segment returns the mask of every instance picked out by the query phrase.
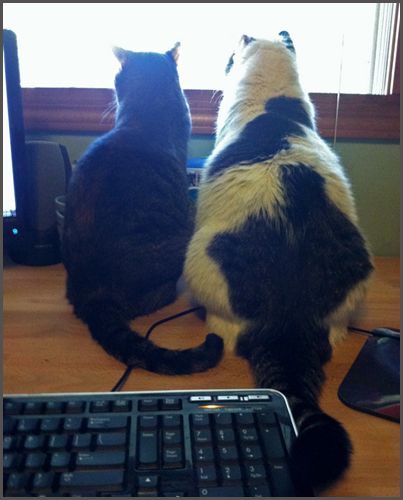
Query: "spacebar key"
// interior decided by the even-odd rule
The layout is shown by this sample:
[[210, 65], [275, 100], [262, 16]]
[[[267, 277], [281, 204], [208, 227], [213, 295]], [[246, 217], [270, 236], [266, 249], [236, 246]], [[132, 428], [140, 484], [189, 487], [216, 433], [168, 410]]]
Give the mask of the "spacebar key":
[[104, 470], [82, 471], [66, 472], [61, 474], [60, 479], [60, 486], [61, 492], [66, 493], [77, 487], [88, 489], [93, 489], [97, 491], [117, 491], [123, 488], [124, 474], [124, 470], [115, 469], [113, 470]]

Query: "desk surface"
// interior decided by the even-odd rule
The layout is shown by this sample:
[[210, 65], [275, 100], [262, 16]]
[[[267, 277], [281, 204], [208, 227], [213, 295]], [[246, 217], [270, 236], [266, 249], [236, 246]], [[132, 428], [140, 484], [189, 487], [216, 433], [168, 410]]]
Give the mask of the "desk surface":
[[[124, 372], [124, 366], [106, 353], [91, 339], [86, 327], [74, 315], [64, 296], [65, 273], [62, 265], [37, 268], [21, 266], [5, 267], [3, 276], [4, 290], [3, 392], [7, 394], [51, 392], [96, 392], [109, 391]], [[351, 435], [355, 450], [351, 467], [343, 479], [325, 492], [324, 496], [351, 496], [400, 497], [400, 428], [399, 424], [352, 410], [341, 403], [337, 396], [337, 389], [357, 356], [366, 339], [365, 335], [350, 334], [346, 340], [335, 348], [332, 360], [326, 366], [327, 378], [320, 403], [324, 411], [341, 421]], [[205, 373], [174, 377], [158, 375], [138, 369], [132, 373], [123, 391], [178, 389], [241, 388], [254, 387], [246, 361], [227, 353], [219, 366]], [[376, 258], [376, 271], [366, 303], [357, 315], [354, 326], [369, 329], [381, 326], [400, 328], [399, 278], [400, 266], [398, 258]], [[158, 327], [151, 336], [155, 342], [166, 347], [187, 347], [199, 344], [207, 332], [204, 323], [192, 314]], [[183, 290], [175, 303], [149, 316], [139, 318], [132, 323], [139, 332], [145, 332], [153, 322], [189, 307], [188, 297]]]

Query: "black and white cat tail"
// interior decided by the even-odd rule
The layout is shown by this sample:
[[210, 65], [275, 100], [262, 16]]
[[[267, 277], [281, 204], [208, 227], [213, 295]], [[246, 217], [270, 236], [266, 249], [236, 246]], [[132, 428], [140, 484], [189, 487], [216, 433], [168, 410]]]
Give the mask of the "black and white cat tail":
[[208, 334], [204, 343], [196, 347], [182, 350], [172, 350], [160, 347], [130, 328], [129, 322], [121, 308], [111, 300], [94, 300], [76, 310], [76, 314], [84, 320], [88, 326], [92, 336], [104, 349], [107, 353], [113, 356], [128, 366], [143, 368], [154, 373], [173, 375], [182, 375], [205, 371], [217, 365], [222, 358], [224, 346], [222, 338], [214, 334]]
[[310, 405], [303, 401], [296, 398], [288, 398], [299, 430], [299, 434], [291, 451], [291, 459], [296, 472], [304, 480], [308, 480], [311, 485], [319, 491], [329, 486], [340, 478], [349, 466], [352, 452], [352, 445], [348, 434], [344, 428], [337, 420], [323, 412], [318, 406]]
[[277, 389], [287, 397], [298, 431], [298, 436], [291, 451], [291, 460], [295, 473], [303, 483], [307, 483], [319, 492], [341, 478], [349, 465], [352, 452], [352, 445], [347, 432], [339, 422], [322, 411], [318, 404], [320, 389], [324, 380], [323, 364], [330, 359], [331, 350], [326, 329], [314, 325], [298, 326], [284, 323], [279, 327], [266, 326], [241, 336], [237, 345], [237, 353], [249, 360], [258, 387]]

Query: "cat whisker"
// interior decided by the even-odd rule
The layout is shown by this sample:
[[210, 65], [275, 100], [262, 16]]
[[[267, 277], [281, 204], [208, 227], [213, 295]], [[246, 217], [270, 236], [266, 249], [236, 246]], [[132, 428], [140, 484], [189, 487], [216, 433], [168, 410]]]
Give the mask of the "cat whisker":
[[[214, 90], [210, 100], [211, 104], [212, 103], [216, 102], [215, 103], [219, 104], [223, 96], [221, 90]], [[218, 95], [218, 99], [217, 97]]]
[[115, 100], [111, 102], [102, 114], [101, 119], [101, 123], [102, 123], [108, 118], [110, 114], [116, 112], [117, 108], [117, 101]]

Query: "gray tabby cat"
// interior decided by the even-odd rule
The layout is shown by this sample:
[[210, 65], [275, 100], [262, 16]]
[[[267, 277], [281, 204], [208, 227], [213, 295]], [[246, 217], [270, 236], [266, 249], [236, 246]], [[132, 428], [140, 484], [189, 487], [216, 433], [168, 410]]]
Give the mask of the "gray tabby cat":
[[176, 297], [176, 284], [182, 272], [187, 245], [192, 232], [186, 168], [187, 147], [191, 128], [188, 104], [180, 85], [177, 67], [179, 43], [166, 53], [136, 52], [116, 48], [114, 52], [122, 66], [115, 79], [116, 96], [118, 105], [115, 127], [93, 142], [79, 161], [68, 187], [63, 240], [63, 262], [67, 272], [66, 295], [76, 315], [86, 323], [93, 338], [111, 355], [126, 364], [165, 374], [187, 374], [206, 370], [219, 362], [222, 354], [222, 340], [216, 335], [208, 335], [205, 342], [199, 346], [183, 350], [171, 350], [160, 347], [131, 328], [129, 323], [133, 318], [151, 313], [173, 302]]
[[282, 32], [279, 41], [264, 41], [245, 36], [228, 63], [226, 83], [218, 116], [215, 148], [208, 160], [199, 194], [196, 227], [187, 252], [184, 275], [195, 299], [206, 308], [208, 328], [224, 338], [226, 346], [249, 361], [257, 386], [274, 388], [281, 391], [288, 397], [299, 431], [292, 454], [295, 466], [314, 487], [323, 487], [340, 477], [348, 465], [352, 446], [346, 431], [336, 420], [321, 411], [317, 401], [324, 378], [323, 366], [331, 357], [332, 345], [345, 334], [350, 315], [363, 298], [373, 266], [367, 245], [360, 231], [350, 186], [337, 157], [317, 134], [313, 105], [299, 83], [294, 46], [287, 32]]

